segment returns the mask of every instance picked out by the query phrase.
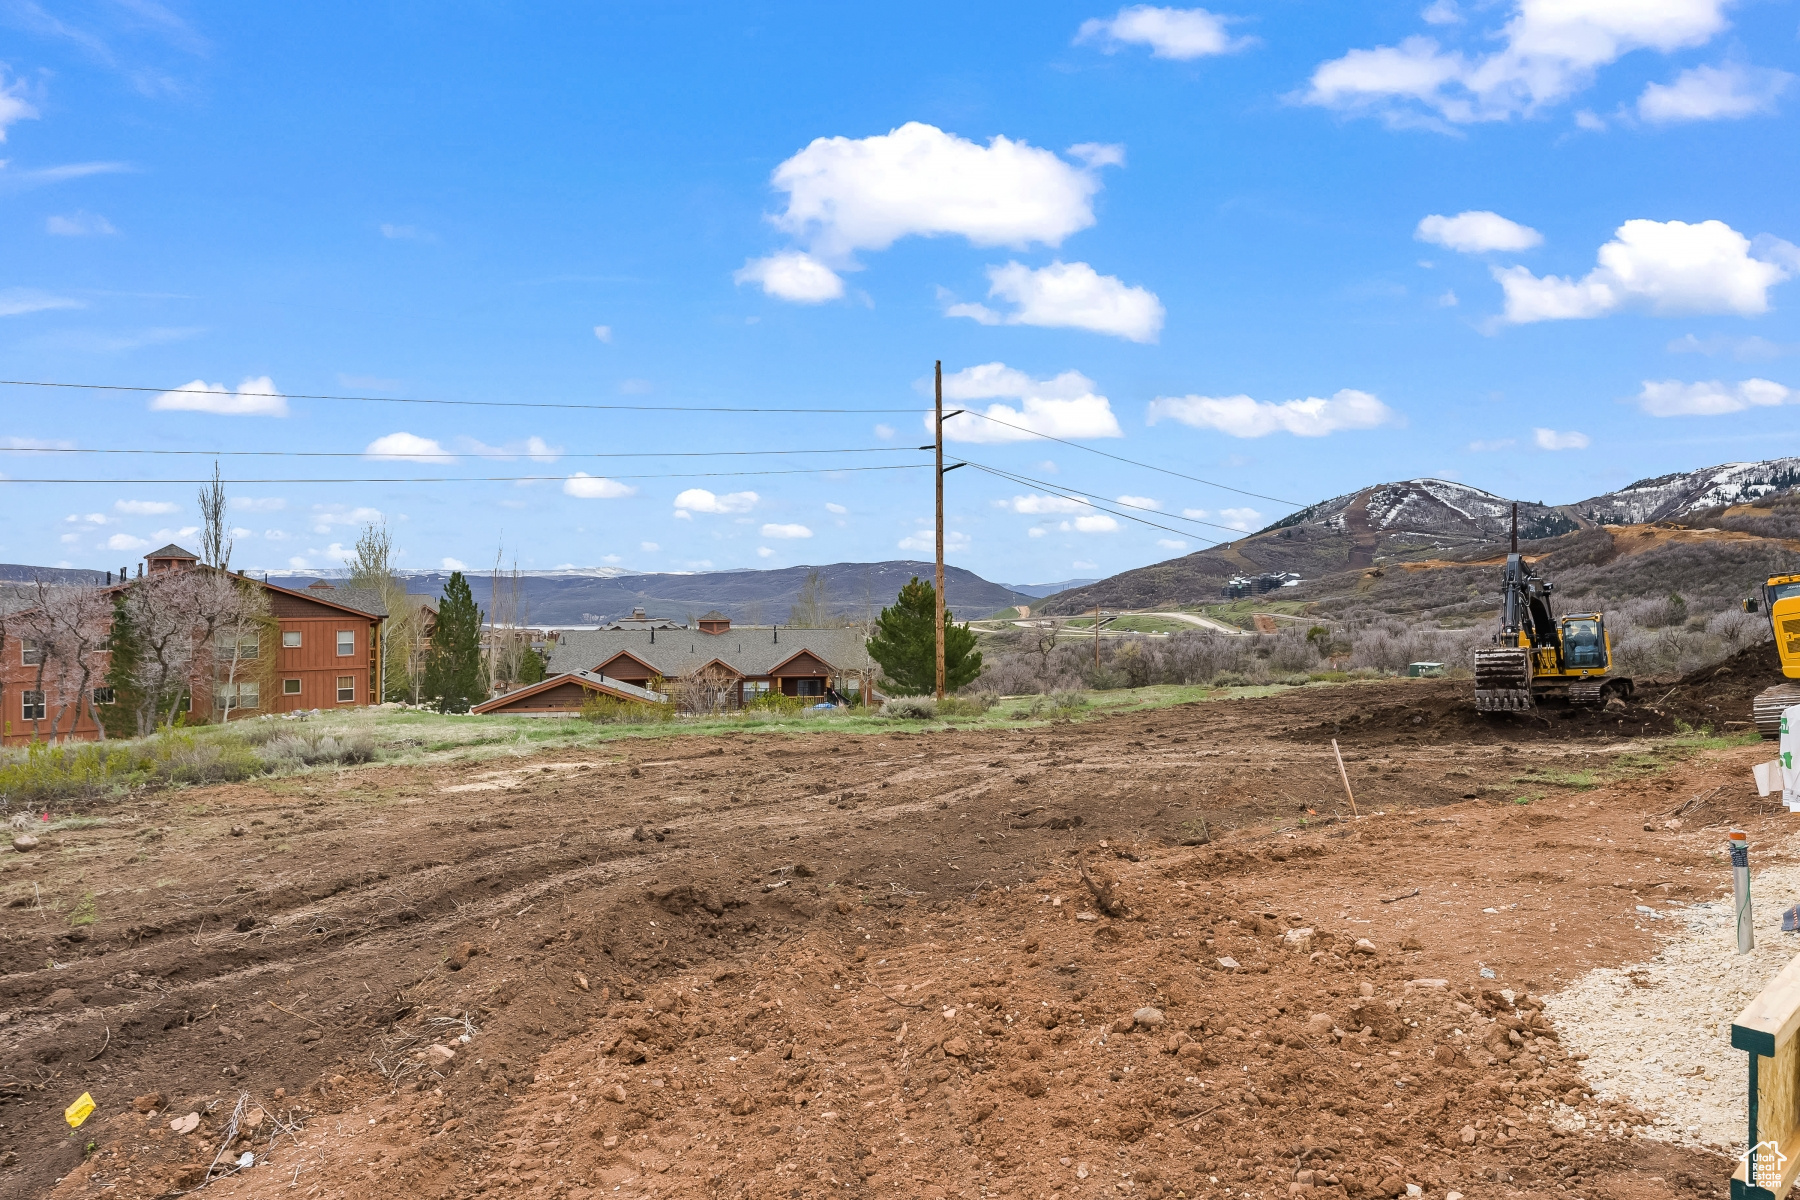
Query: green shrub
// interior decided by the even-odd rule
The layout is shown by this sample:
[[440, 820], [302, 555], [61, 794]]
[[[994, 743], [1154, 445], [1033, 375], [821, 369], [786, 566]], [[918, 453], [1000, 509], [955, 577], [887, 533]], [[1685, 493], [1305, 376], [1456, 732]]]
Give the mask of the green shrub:
[[880, 711], [880, 715], [891, 719], [908, 720], [930, 720], [938, 715], [939, 707], [935, 699], [928, 697], [897, 697], [886, 700]]
[[949, 696], [937, 705], [938, 716], [978, 717], [993, 707], [997, 699], [992, 693], [979, 692], [958, 696]]
[[643, 725], [667, 723], [675, 719], [675, 709], [673, 703], [653, 704], [616, 698], [596, 693], [584, 702], [580, 714], [582, 719], [598, 724], [618, 724]]
[[1225, 688], [1247, 686], [1250, 681], [1243, 675], [1234, 671], [1226, 671], [1215, 675], [1211, 685], [1216, 688]]
[[761, 694], [742, 706], [743, 711], [754, 714], [794, 715], [800, 712], [811, 704], [819, 701], [781, 694], [780, 692], [770, 691]]

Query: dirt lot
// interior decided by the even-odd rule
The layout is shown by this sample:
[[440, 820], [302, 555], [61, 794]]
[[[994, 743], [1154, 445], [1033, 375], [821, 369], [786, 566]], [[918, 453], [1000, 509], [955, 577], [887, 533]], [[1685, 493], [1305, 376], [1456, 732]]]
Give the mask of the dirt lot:
[[[1347, 1195], [1661, 1197], [1724, 1195], [1725, 1159], [1631, 1136], [1641, 1114], [1595, 1096], [1537, 1000], [1595, 967], [1640, 961], [1655, 941], [1637, 906], [1716, 895], [1730, 880], [1717, 852], [1727, 820], [1771, 838], [1782, 822], [1747, 782], [1761, 748], [1681, 736], [1679, 722], [1737, 715], [1760, 672], [1750, 662], [1623, 712], [1486, 725], [1467, 714], [1466, 682], [1418, 681], [1328, 687], [1017, 730], [730, 736], [618, 743], [606, 754], [351, 770], [139, 797], [0, 866], [0, 1195], [158, 1197], [197, 1188], [223, 1196], [846, 1196]], [[71, 1135], [61, 1109], [87, 1090], [98, 1111]], [[1361, 814], [1349, 813], [1330, 752], [1341, 743]], [[1683, 828], [1663, 822], [1696, 795]]]

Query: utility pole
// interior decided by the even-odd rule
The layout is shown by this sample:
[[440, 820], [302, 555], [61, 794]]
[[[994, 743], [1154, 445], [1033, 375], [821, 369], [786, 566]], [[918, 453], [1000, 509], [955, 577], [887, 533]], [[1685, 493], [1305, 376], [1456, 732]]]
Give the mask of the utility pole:
[[1102, 619], [1102, 608], [1096, 604], [1094, 611], [1094, 671], [1098, 672], [1100, 664], [1100, 634]]
[[935, 563], [935, 696], [941, 702], [945, 696], [946, 675], [945, 654], [945, 568], [944, 559], [945, 531], [944, 527], [943, 398], [941, 359], [935, 362], [935, 494], [936, 498]]

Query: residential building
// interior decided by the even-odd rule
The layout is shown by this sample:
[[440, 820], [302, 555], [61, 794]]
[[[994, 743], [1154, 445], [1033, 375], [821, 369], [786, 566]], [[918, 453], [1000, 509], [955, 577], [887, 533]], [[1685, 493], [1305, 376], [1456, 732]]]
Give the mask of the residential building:
[[527, 685], [472, 707], [472, 713], [484, 715], [536, 716], [578, 716], [589, 697], [599, 696], [650, 704], [664, 703], [668, 698], [665, 694], [587, 671], [573, 671], [552, 676], [538, 683]]
[[877, 668], [866, 652], [866, 636], [860, 629], [769, 626], [732, 626], [730, 619], [715, 611], [698, 620], [696, 628], [566, 630], [550, 654], [549, 675], [582, 671], [646, 688], [656, 681], [696, 677], [709, 671], [722, 678], [729, 692], [725, 703], [734, 707], [771, 692], [797, 697], [823, 697], [830, 688], [842, 693], [862, 693], [871, 689]]
[[[271, 620], [263, 634], [239, 640], [233, 649], [237, 666], [228, 674], [219, 667], [219, 646], [195, 648], [196, 669], [180, 707], [198, 720], [212, 720], [221, 712], [233, 719], [306, 709], [350, 707], [379, 703], [382, 697], [382, 625], [387, 613], [378, 593], [319, 582], [301, 591], [242, 576], [244, 582], [266, 592]], [[105, 682], [109, 664], [106, 650], [89, 653], [89, 695], [52, 694], [39, 675], [43, 649], [17, 634], [18, 618], [36, 603], [31, 593], [21, 590], [0, 599], [0, 677], [0, 744], [15, 745], [54, 736], [61, 740], [96, 740], [100, 733], [90, 714], [89, 698], [97, 709], [115, 700]], [[187, 570], [211, 571], [191, 552], [172, 544], [144, 556], [148, 575]], [[136, 584], [122, 573], [106, 590], [113, 593]]]

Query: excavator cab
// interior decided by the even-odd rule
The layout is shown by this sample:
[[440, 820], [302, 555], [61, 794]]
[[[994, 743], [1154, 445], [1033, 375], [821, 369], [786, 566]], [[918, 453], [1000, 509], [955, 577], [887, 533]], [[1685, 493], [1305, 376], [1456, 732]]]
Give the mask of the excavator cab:
[[1598, 614], [1581, 614], [1563, 618], [1561, 622], [1561, 640], [1563, 651], [1563, 666], [1565, 671], [1607, 671], [1610, 667], [1610, 653], [1602, 616]]

